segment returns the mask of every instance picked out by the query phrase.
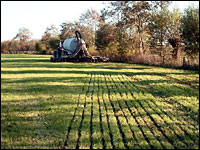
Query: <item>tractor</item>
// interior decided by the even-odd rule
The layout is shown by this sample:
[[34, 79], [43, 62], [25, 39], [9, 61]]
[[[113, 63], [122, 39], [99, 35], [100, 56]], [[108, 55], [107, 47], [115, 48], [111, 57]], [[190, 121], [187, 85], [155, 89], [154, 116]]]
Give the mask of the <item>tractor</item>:
[[87, 45], [82, 38], [82, 37], [79, 31], [75, 31], [76, 38], [71, 36], [70, 37], [64, 40], [60, 41], [59, 45], [57, 49], [58, 50], [55, 50], [53, 55], [50, 59], [51, 62], [108, 62], [110, 58], [98, 56], [94, 56], [90, 55], [87, 49]]

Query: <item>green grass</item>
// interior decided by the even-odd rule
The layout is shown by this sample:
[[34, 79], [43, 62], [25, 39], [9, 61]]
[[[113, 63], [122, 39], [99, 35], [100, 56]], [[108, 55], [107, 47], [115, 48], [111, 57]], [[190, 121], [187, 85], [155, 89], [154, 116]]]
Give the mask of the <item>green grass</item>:
[[107, 149], [155, 149], [173, 149], [177, 148], [190, 149], [199, 149], [199, 72], [193, 71], [139, 65], [122, 63], [54, 63], [50, 62], [50, 56], [46, 55], [33, 55], [1, 54], [1, 149], [15, 149], [19, 148], [26, 149], [30, 148], [33, 149], [37, 148], [42, 149], [78, 148]]

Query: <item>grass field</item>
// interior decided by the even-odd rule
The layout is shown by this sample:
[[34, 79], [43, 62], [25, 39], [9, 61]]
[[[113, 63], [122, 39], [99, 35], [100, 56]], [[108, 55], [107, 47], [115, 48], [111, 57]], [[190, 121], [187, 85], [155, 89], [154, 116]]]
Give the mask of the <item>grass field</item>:
[[43, 149], [47, 148], [68, 149], [76, 148], [109, 149], [188, 149], [199, 149], [199, 72], [156, 67], [121, 63], [54, 63], [50, 62], [50, 56], [44, 55], [33, 55], [1, 54], [1, 149], [31, 148], [33, 149], [38, 148]]

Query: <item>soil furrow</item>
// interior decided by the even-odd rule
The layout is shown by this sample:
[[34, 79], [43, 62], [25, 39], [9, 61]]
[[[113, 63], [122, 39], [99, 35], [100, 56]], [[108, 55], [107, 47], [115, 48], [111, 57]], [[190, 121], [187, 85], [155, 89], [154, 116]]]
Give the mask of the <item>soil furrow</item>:
[[[108, 113], [108, 111], [104, 96], [105, 90], [103, 86], [102, 87], [102, 96], [101, 94], [102, 98], [102, 99], [104, 106], [106, 114], [106, 119], [109, 131], [110, 141], [113, 149], [116, 149], [114, 143], [113, 142], [114, 140], [111, 128], [110, 121]], [[103, 78], [105, 77], [101, 77], [101, 82], [102, 81], [103, 82], [105, 81], [103, 80], [102, 79]]]
[[[190, 118], [194, 120], [194, 122], [197, 122], [197, 125], [199, 121], [197, 116], [196, 118], [194, 114], [196, 114], [193, 110], [179, 102], [180, 101], [175, 100], [175, 103], [173, 104], [177, 103], [175, 104], [179, 106], [175, 108], [177, 108], [181, 110], [183, 111], [181, 112], [194, 112], [189, 114]], [[157, 96], [151, 91], [147, 89], [144, 89], [153, 95], [155, 97], [159, 97]], [[150, 87], [152, 86], [146, 85]], [[140, 80], [135, 79], [138, 81]]]
[[[149, 102], [146, 103], [150, 106], [148, 107], [151, 108], [155, 113], [156, 111], [156, 113], [164, 122], [170, 129], [170, 130], [174, 132], [174, 135], [176, 135], [178, 139], [188, 147], [189, 147], [187, 142], [185, 142], [185, 141], [182, 137], [182, 135], [181, 137], [178, 133], [177, 134], [175, 129], [174, 131], [174, 128], [170, 126], [170, 125], [165, 119], [164, 120], [162, 116], [160, 116], [160, 115], [154, 108], [149, 105]], [[157, 120], [156, 122], [152, 116], [149, 117], [152, 119], [152, 122], [153, 120], [156, 124]], [[159, 128], [161, 127], [157, 125]], [[175, 147], [176, 149], [178, 148], [176, 147]], [[141, 106], [142, 108], [142, 105]]]
[[102, 141], [103, 149], [106, 149], [106, 145], [104, 137], [104, 132], [102, 122], [101, 108], [100, 99], [100, 93], [99, 80], [99, 76], [96, 78], [98, 78], [97, 87], [98, 90], [96, 91], [98, 91], [97, 94], [99, 109], [99, 113], [100, 123], [99, 121], [100, 125], [100, 129], [101, 131]]
[[122, 130], [121, 124], [119, 119], [117, 115], [116, 114], [117, 111], [116, 110], [110, 96], [111, 94], [110, 95], [110, 90], [108, 86], [108, 84], [106, 78], [105, 79], [104, 77], [105, 81], [108, 91], [108, 97], [113, 110], [115, 118], [116, 118], [118, 127], [121, 135], [122, 136], [122, 140], [126, 149], [130, 149], [129, 148], [126, 141], [124, 132]]
[[[75, 109], [74, 114], [70, 122], [70, 126], [69, 124], [67, 135], [64, 143], [64, 147], [68, 145], [68, 143], [67, 143], [70, 133], [72, 126], [73, 123], [76, 115], [76, 112], [79, 106], [80, 101], [80, 97], [82, 92], [83, 92], [85, 88], [85, 84], [88, 82], [84, 82], [84, 85], [83, 85], [81, 93], [80, 93], [78, 99], [77, 105]], [[91, 81], [91, 78], [90, 79]]]
[[[146, 110], [140, 102], [141, 101], [136, 101], [136, 103], [138, 103], [148, 116], [151, 120], [155, 126], [160, 132], [161, 134], [162, 132], [162, 134], [168, 141], [171, 145], [173, 145], [173, 141], [171, 141], [171, 139], [161, 130], [160, 126], [157, 125], [157, 123], [152, 117], [149, 113], [149, 112], [146, 111]], [[129, 87], [125, 84], [123, 83], [119, 77], [118, 75], [119, 82], [120, 80], [122, 84], [127, 90], [129, 90], [129, 92], [130, 92], [132, 97], [135, 99], [135, 97], [133, 97], [133, 92], [130, 90], [129, 89]], [[150, 130], [154, 135], [163, 147], [164, 149], [165, 147], [160, 139], [161, 138], [158, 138], [150, 128], [149, 126], [149, 128]], [[127, 97], [128, 99], [128, 93], [126, 93]], [[140, 111], [138, 111], [140, 115], [141, 115]], [[136, 107], [137, 109], [139, 108], [137, 107]], [[150, 125], [146, 125], [148, 126]]]
[[[177, 119], [177, 121], [179, 121], [182, 125], [186, 127], [186, 125], [188, 129], [195, 130], [200, 130], [194, 126], [190, 123], [188, 123], [185, 117], [186, 117], [186, 114], [189, 118], [191, 116], [187, 115], [187, 112], [183, 112], [182, 110], [178, 110], [177, 108], [176, 113], [172, 113], [171, 111], [162, 110], [166, 112], [165, 113], [169, 114], [169, 116], [170, 116]], [[173, 105], [168, 103], [169, 102], [163, 101], [162, 100], [163, 105], [167, 106], [168, 108], [174, 110]], [[177, 118], [177, 114], [181, 114], [183, 115], [179, 115]], [[157, 103], [154, 101], [155, 105], [157, 105], [159, 104], [155, 104]], [[182, 114], [183, 113], [185, 114]]]
[[88, 90], [86, 92], [85, 97], [84, 108], [83, 108], [81, 120], [80, 125], [78, 129], [78, 137], [76, 145], [76, 149], [79, 149], [79, 144], [81, 136], [81, 131], [84, 118], [84, 116], [86, 105], [86, 99], [88, 98], [86, 98], [88, 95], [90, 87], [90, 84], [92, 79], [92, 75], [91, 73], [90, 82], [89, 80]]
[[139, 122], [140, 122], [133, 113], [133, 112], [129, 106], [129, 105], [126, 100], [125, 103], [128, 109], [131, 114], [131, 115], [134, 119], [137, 124], [137, 126], [140, 130], [141, 131], [144, 138], [147, 142], [151, 149], [154, 149], [154, 146], [151, 144], [149, 139], [146, 135], [142, 127]]
[[[151, 129], [146, 121], [142, 116], [139, 110], [138, 109], [140, 108], [136, 107], [136, 104], [135, 107], [138, 113], [144, 122], [151, 132], [159, 142], [162, 146], [164, 148], [165, 148], [161, 141], [155, 134]], [[154, 150], [154, 145], [152, 144], [151, 143], [147, 136], [144, 134], [143, 134], [146, 140], [147, 142], [148, 140], [148, 142], [152, 149], [153, 148]], [[125, 83], [124, 85], [123, 81], [120, 81], [122, 80], [118, 77], [119, 80], [125, 88], [125, 89], [129, 89], [129, 88]], [[131, 112], [131, 110], [127, 102], [125, 101], [126, 104], [130, 112]], [[131, 91], [129, 91], [131, 94], [132, 96], [133, 92]], [[128, 99], [128, 94], [126, 91], [126, 95]], [[119, 91], [121, 96], [122, 96], [122, 92], [121, 94], [120, 89]], [[145, 132], [141, 129], [143, 133]], [[119, 89], [119, 85], [118, 88]]]
[[[176, 105], [177, 103], [180, 107], [178, 108], [180, 108], [184, 111], [186, 111], [186, 110], [194, 113], [195, 114], [196, 114], [193, 110], [186, 106], [182, 104], [176, 100]], [[145, 84], [145, 86], [151, 87], [149, 88], [152, 90], [150, 90], [146, 88], [145, 90], [150, 93], [155, 97], [160, 97], [156, 95], [152, 92], [153, 87]], [[200, 121], [195, 117], [194, 116], [194, 115], [189, 116], [192, 118], [190, 119], [193, 119], [195, 121]], [[138, 82], [139, 82], [144, 85], [144, 83], [140, 82], [141, 81], [136, 78], [132, 77], [132, 78]], [[162, 98], [161, 96], [160, 98]]]
[[[94, 89], [94, 83], [93, 81], [93, 85], [91, 97], [91, 110], [90, 123], [90, 149], [93, 149], [93, 124], [92, 126], [93, 122], [93, 105], [94, 97], [93, 99]], [[94, 76], [93, 79], [94, 81]]]
[[[152, 90], [142, 88], [136, 85], [129, 81], [131, 80], [127, 77], [129, 76], [126, 76], [126, 77], [128, 80], [131, 86], [132, 85], [134, 87], [139, 89], [143, 92], [147, 91], [148, 92], [154, 97], [156, 98], [157, 97], [159, 97], [158, 96], [153, 93]], [[189, 108], [183, 105], [177, 101], [176, 102], [176, 106], [177, 104], [179, 105], [179, 109], [183, 112], [187, 112], [185, 111], [188, 110], [187, 113], [189, 110], [187, 109]], [[196, 118], [192, 115], [188, 116], [192, 119], [195, 124], [189, 124], [192, 125], [195, 129], [199, 129], [195, 127], [197, 126], [199, 121], [198, 120], [197, 118]], [[184, 118], [187, 116], [181, 116], [181, 117], [180, 121], [182, 119], [188, 123], [188, 118]], [[137, 80], [135, 81], [141, 82], [137, 79], [132, 77], [132, 79]], [[165, 103], [169, 101], [163, 100], [162, 101], [162, 103]], [[173, 104], [169, 104], [172, 105], [173, 108]], [[160, 97], [159, 98], [164, 99]], [[196, 123], [197, 120], [198, 122]], [[123, 77], [124, 79], [124, 76]], [[183, 109], [184, 108], [186, 109]]]
[[176, 82], [182, 84], [186, 85], [194, 89], [198, 89], [199, 87], [194, 86], [190, 83], [182, 81], [178, 79], [168, 76], [163, 76], [168, 79]]
[[[133, 130], [132, 129], [127, 117], [124, 111], [122, 106], [121, 105], [121, 101], [120, 103], [118, 99], [117, 101], [119, 106], [123, 114], [123, 116], [125, 119], [130, 131], [131, 131], [133, 139], [135, 140], [137, 144], [134, 145], [140, 145], [137, 143], [139, 143], [135, 135]], [[119, 89], [118, 88], [118, 87], [115, 82], [111, 76], [110, 74], [110, 77], [112, 80], [115, 86], [118, 90], [119, 93], [122, 99], [121, 99], [123, 102], [123, 98], [122, 97], [123, 97]], [[115, 91], [112, 85], [112, 88], [115, 93], [116, 95], [117, 93], [116, 89]]]
[[[155, 112], [156, 112], [157, 115], [161, 117], [159, 118], [162, 118], [162, 119], [166, 125], [168, 125], [170, 128], [174, 133], [180, 141], [182, 141], [188, 148], [188, 142], [187, 144], [181, 136], [178, 135], [180, 134], [175, 133], [177, 132], [173, 130], [169, 124], [159, 115], [155, 109], [150, 106], [148, 100], [147, 103], [149, 105], [149, 109], [150, 108]], [[157, 121], [155, 121], [153, 117], [145, 110], [149, 115], [149, 116], [151, 119], [155, 124], [158, 128], [158, 129], [162, 131], [160, 128], [161, 127], [157, 125]], [[144, 109], [143, 105], [139, 102], [141, 101], [138, 101], [141, 107], [143, 107], [143, 109]], [[134, 97], [132, 98], [135, 98], [134, 95], [130, 94]], [[169, 140], [171, 139], [169, 138], [168, 138]]]
[[[155, 102], [156, 101], [151, 100], [151, 101], [155, 107], [159, 109], [161, 113], [162, 113], [170, 118], [179, 129], [180, 127], [181, 132], [182, 130], [186, 136], [185, 138], [188, 137], [190, 138], [186, 140], [189, 142], [192, 141], [192, 142], [188, 144], [192, 145], [196, 143], [195, 141], [196, 139], [187, 132], [182, 126], [182, 125], [176, 123], [176, 120], [171, 117], [172, 113], [171, 115], [167, 112], [161, 109], [160, 108]], [[186, 129], [188, 128], [186, 127], [185, 127]], [[182, 140], [184, 140], [183, 138]]]

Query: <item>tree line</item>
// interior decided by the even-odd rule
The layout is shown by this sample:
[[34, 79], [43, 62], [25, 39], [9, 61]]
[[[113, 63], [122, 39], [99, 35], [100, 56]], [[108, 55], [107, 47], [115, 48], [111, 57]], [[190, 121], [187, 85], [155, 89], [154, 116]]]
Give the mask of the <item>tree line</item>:
[[53, 25], [47, 28], [40, 40], [31, 40], [31, 32], [26, 28], [20, 28], [16, 36], [11, 40], [1, 42], [1, 53], [21, 53], [31, 52], [43, 54], [53, 54], [53, 51], [57, 48], [59, 40], [64, 40], [70, 36], [74, 36], [74, 32], [78, 30], [80, 31], [84, 40], [89, 46], [88, 51], [94, 55], [100, 55], [109, 57], [113, 61], [124, 62], [141, 63], [153, 65], [167, 65], [176, 66], [198, 65], [199, 51], [199, 6], [190, 6], [182, 13], [177, 9], [170, 11], [169, 8], [171, 1], [113, 1], [99, 13], [95, 10], [89, 9], [81, 15], [78, 21], [68, 22], [64, 22], [60, 25], [61, 29], [60, 31]]

